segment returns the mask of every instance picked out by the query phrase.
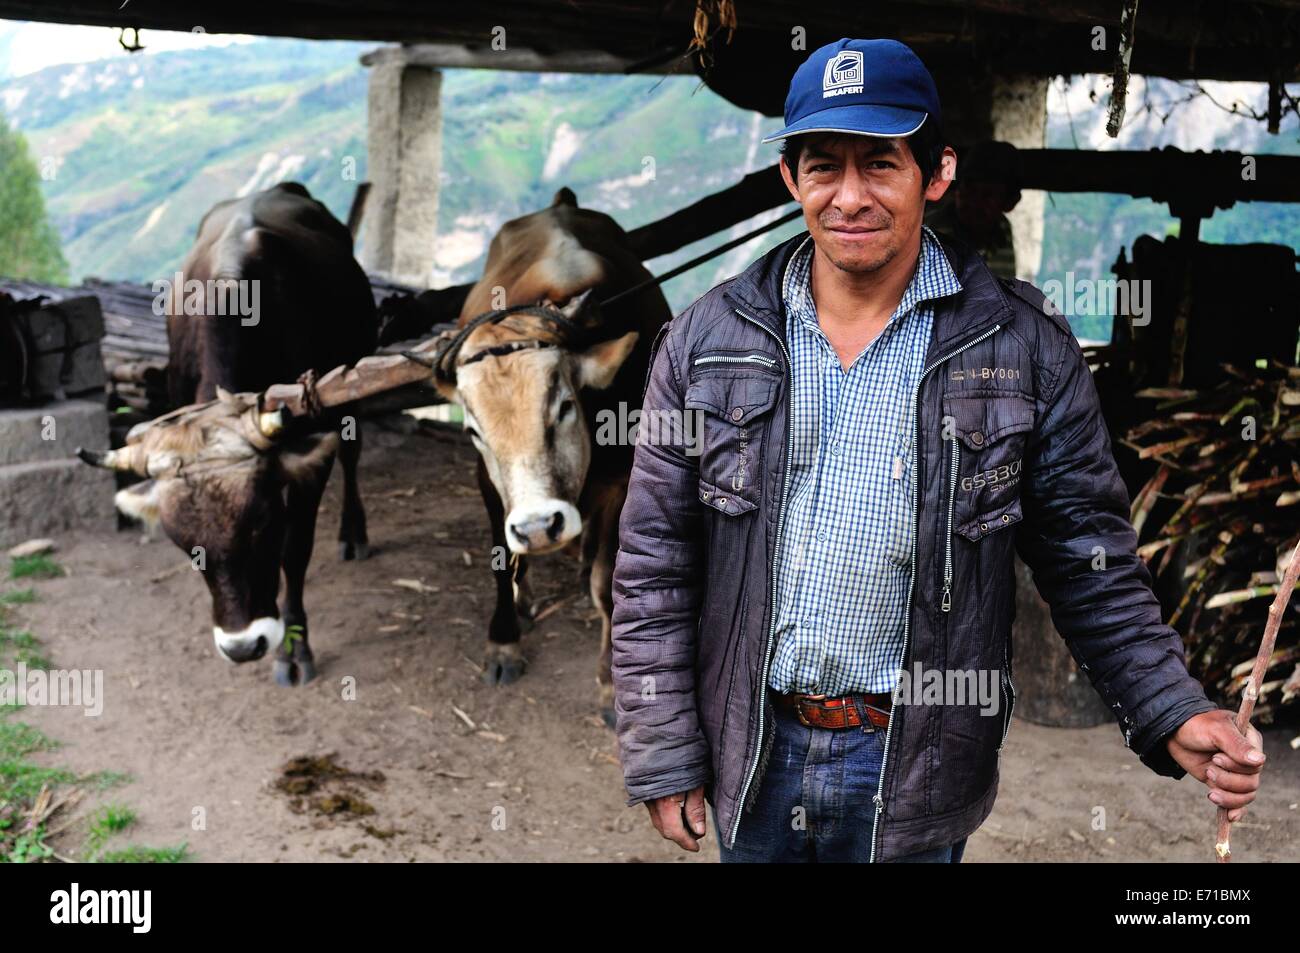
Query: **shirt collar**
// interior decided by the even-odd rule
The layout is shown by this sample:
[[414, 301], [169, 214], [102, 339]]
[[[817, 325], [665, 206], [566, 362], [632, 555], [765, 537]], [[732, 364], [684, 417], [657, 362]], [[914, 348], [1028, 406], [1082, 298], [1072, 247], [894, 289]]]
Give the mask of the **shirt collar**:
[[[962, 286], [934, 234], [928, 226], [923, 226], [918, 266], [889, 322], [893, 323], [909, 313], [921, 303], [961, 292]], [[783, 280], [783, 297], [788, 313], [797, 317], [812, 328], [818, 330], [815, 305], [811, 293], [811, 266], [814, 247], [810, 234], [789, 259]]]

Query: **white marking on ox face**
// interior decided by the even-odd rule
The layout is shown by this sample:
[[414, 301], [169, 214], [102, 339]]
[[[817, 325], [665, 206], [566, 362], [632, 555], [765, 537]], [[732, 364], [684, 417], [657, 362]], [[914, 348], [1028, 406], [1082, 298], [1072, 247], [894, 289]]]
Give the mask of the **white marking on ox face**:
[[121, 490], [115, 494], [115, 507], [124, 515], [142, 523], [151, 530], [156, 527], [160, 519], [160, 486], [157, 480], [149, 480]]
[[543, 554], [560, 548], [578, 535], [582, 528], [582, 518], [576, 507], [566, 501], [555, 499], [538, 499], [513, 508], [505, 517], [507, 541], [510, 549], [518, 554]]
[[232, 662], [244, 662], [259, 659], [268, 652], [273, 651], [280, 645], [284, 635], [284, 624], [281, 619], [264, 617], [255, 620], [245, 629], [235, 632], [226, 632], [220, 627], [213, 627], [214, 637], [217, 650], [223, 657]]

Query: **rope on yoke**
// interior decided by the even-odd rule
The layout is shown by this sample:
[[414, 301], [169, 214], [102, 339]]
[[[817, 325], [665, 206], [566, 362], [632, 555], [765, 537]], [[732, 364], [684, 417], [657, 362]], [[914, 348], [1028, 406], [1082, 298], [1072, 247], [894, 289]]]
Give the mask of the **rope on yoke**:
[[309, 368], [298, 377], [297, 382], [303, 389], [303, 407], [306, 415], [315, 418], [320, 416], [323, 411], [321, 400], [317, 387], [318, 377], [315, 370]]
[[[485, 312], [473, 318], [446, 338], [434, 351], [431, 357], [411, 351], [401, 351], [403, 356], [433, 370], [437, 379], [445, 383], [454, 384], [456, 377], [455, 360], [468, 337], [481, 325], [499, 323], [507, 317], [523, 314], [541, 318], [554, 323], [566, 338], [575, 338], [581, 335], [583, 329], [555, 307], [537, 304], [524, 304]], [[552, 343], [536, 339], [528, 339], [495, 346], [476, 353], [465, 363], [470, 363], [495, 354], [504, 354], [523, 349], [556, 346]]]

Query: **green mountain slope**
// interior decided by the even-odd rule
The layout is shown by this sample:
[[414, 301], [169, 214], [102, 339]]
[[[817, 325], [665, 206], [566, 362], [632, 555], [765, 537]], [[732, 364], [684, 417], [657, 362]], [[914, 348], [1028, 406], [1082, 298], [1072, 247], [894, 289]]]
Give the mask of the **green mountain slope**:
[[[185, 255], [202, 214], [220, 199], [289, 178], [302, 181], [341, 218], [345, 217], [357, 181], [365, 179], [366, 70], [357, 61], [367, 45], [265, 40], [238, 46], [54, 67], [0, 84], [0, 102], [13, 123], [25, 133], [44, 176], [45, 195], [74, 279], [91, 275], [147, 281], [170, 275]], [[689, 77], [569, 76], [455, 70], [445, 73], [443, 163], [436, 285], [471, 280], [480, 272], [488, 241], [502, 222], [547, 204], [560, 186], [573, 187], [582, 204], [611, 213], [627, 228], [653, 220], [773, 161], [771, 147], [756, 148], [758, 138], [776, 124], [733, 108]], [[706, 268], [673, 283], [674, 305], [681, 308], [710, 285], [716, 273]]]

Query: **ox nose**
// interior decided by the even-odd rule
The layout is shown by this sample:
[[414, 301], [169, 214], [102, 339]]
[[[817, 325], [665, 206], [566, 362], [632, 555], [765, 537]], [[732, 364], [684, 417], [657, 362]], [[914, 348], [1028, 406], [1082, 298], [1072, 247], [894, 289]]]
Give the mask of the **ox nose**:
[[523, 548], [547, 544], [553, 544], [560, 539], [565, 527], [565, 514], [557, 509], [553, 513], [533, 515], [527, 518], [515, 520], [510, 523], [510, 532]]
[[284, 630], [282, 619], [260, 618], [243, 630], [228, 632], [219, 627], [214, 628], [214, 640], [219, 654], [230, 661], [239, 663], [257, 660], [264, 656], [269, 650], [277, 647], [283, 638]]
[[259, 659], [265, 655], [267, 647], [267, 641], [265, 637], [259, 635], [254, 642], [230, 645], [218, 645], [219, 649], [226, 658], [233, 662], [240, 663]]

